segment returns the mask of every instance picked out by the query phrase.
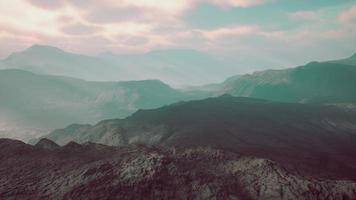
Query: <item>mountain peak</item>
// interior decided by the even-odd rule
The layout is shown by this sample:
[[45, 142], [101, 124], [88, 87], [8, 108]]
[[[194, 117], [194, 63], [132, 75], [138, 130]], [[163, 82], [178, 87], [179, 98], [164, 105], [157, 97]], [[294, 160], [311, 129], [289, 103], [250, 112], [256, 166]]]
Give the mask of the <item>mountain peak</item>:
[[35, 44], [33, 45], [24, 51], [30, 51], [39, 52], [48, 51], [63, 52], [63, 50], [59, 48], [53, 46], [43, 45]]
[[5, 138], [0, 138], [0, 146], [1, 148], [6, 147], [14, 147], [25, 146], [27, 145], [23, 142], [18, 140]]
[[52, 141], [46, 138], [43, 138], [34, 146], [44, 149], [52, 150], [60, 147], [59, 145]]
[[[14, 61], [18, 61], [19, 57], [22, 58], [19, 60], [23, 61], [23, 60], [24, 54], [26, 58], [26, 55], [31, 57], [32, 56], [40, 56], [44, 57], [48, 55], [56, 55], [65, 53], [66, 52], [61, 49], [56, 47], [51, 46], [34, 44], [26, 49], [21, 51], [11, 53], [5, 60], [11, 63]], [[27, 64], [31, 63], [31, 59], [25, 59]]]
[[83, 147], [81, 145], [73, 141], [71, 141], [64, 146], [64, 147], [70, 149], [77, 149]]

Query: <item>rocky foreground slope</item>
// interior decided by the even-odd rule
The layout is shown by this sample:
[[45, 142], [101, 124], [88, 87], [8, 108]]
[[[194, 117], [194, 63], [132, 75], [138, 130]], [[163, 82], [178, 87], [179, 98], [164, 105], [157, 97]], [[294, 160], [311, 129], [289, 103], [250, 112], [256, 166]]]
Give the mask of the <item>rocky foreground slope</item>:
[[0, 199], [140, 199], [247, 199], [275, 200], [282, 199], [333, 199], [356, 199], [356, 182], [344, 180], [335, 180], [315, 179], [299, 175], [285, 169], [275, 162], [270, 160], [251, 157], [245, 157], [229, 151], [210, 148], [177, 149], [139, 145], [130, 145], [126, 147], [111, 147], [93, 143], [79, 144], [71, 142], [61, 147], [48, 140], [42, 140], [35, 147], [15, 140], [0, 139]]

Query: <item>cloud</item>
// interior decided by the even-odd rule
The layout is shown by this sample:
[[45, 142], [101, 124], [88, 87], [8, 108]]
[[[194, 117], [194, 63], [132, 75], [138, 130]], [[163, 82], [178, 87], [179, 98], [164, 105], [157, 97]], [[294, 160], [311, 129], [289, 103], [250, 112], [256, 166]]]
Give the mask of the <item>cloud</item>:
[[144, 45], [145, 44], [149, 42], [149, 39], [145, 37], [139, 36], [133, 36], [135, 37], [130, 37], [126, 39], [125, 44], [132, 46]]
[[102, 30], [102, 28], [98, 26], [88, 25], [83, 24], [79, 23], [74, 23], [76, 24], [71, 24], [63, 26], [61, 29], [64, 33], [71, 35], [86, 35], [90, 34], [97, 33], [101, 30]]
[[146, 9], [142, 7], [133, 6], [129, 6], [115, 7], [109, 5], [107, 6], [99, 6], [94, 9], [91, 9], [85, 16], [88, 21], [99, 24], [114, 23], [118, 23], [128, 21], [136, 21], [149, 20], [151, 17], [150, 12]]
[[216, 5], [224, 7], [245, 7], [243, 8], [250, 7], [260, 5], [265, 3], [269, 1], [267, 0], [210, 0], [210, 2]]
[[339, 21], [347, 25], [350, 25], [355, 26], [356, 24], [356, 5], [347, 10], [341, 13], [338, 17]]
[[[229, 18], [236, 11], [244, 13], [252, 9], [258, 13], [252, 13], [258, 19], [260, 9], [266, 9], [262, 6], [257, 9], [251, 7], [269, 3], [274, 0], [134, 0], [50, 0], [12, 0], [10, 1], [0, 1], [0, 54], [4, 55], [12, 51], [22, 49], [36, 43], [51, 45], [75, 52], [87, 54], [94, 54], [104, 51], [110, 51], [123, 53], [142, 52], [163, 48], [188, 48], [208, 51], [215, 54], [241, 57], [247, 60], [256, 60], [256, 62], [241, 62], [247, 66], [287, 65], [309, 59], [332, 55], [332, 51], [338, 50], [334, 55], [341, 55], [348, 51], [354, 51], [354, 32], [351, 25], [355, 24], [356, 6], [348, 7], [340, 12], [325, 10], [299, 10], [292, 13], [288, 10], [281, 10], [288, 27], [274, 26], [273, 21], [260, 19], [260, 21], [248, 20], [244, 23], [240, 21], [222, 25], [219, 20]], [[203, 4], [210, 4], [209, 7], [220, 8], [229, 8], [229, 15], [208, 19], [217, 21], [217, 26], [210, 28], [188, 24], [184, 16], [190, 12], [197, 12], [195, 8]], [[279, 1], [275, 1], [273, 7], [283, 8], [278, 6]], [[232, 9], [237, 7], [241, 9]]]
[[53, 10], [58, 9], [64, 6], [64, 1], [62, 0], [28, 0], [28, 2], [34, 6], [44, 9]]
[[147, 37], [142, 36], [138, 36], [118, 35], [116, 41], [124, 45], [133, 46], [145, 45], [146, 44], [149, 42], [149, 38]]
[[67, 6], [73, 7], [77, 11], [83, 11], [88, 15], [89, 19], [98, 22], [112, 22], [121, 21], [134, 18], [150, 18], [158, 15], [168, 17], [176, 17], [181, 15], [185, 12], [201, 4], [207, 3], [222, 7], [250, 7], [263, 4], [273, 0], [168, 0], [170, 1], [164, 0], [122, 0], [118, 1], [112, 0], [101, 0], [100, 2], [96, 0], [26, 0], [32, 5], [39, 8], [47, 10], [57, 10]]
[[203, 31], [203, 35], [208, 38], [211, 39], [218, 39], [231, 36], [236, 37], [243, 35], [252, 34], [256, 32], [257, 30], [257, 26], [247, 25], [239, 25], [241, 26], [236, 26], [219, 28], [211, 30], [205, 31]]
[[289, 17], [295, 20], [302, 20], [313, 21], [317, 21], [323, 18], [320, 17], [320, 13], [316, 11], [298, 11], [296, 12], [291, 13], [290, 12]]

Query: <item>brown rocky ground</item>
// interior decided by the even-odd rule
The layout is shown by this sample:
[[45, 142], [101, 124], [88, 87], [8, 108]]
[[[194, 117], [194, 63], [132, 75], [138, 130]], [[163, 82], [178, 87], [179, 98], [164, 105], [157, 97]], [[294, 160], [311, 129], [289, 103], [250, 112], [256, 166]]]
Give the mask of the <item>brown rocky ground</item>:
[[259, 199], [263, 200], [270, 199], [331, 199], [356, 199], [356, 182], [345, 180], [329, 180], [312, 178], [299, 175], [295, 172], [290, 172], [272, 160], [250, 157], [242, 157], [241, 155], [224, 150], [209, 148], [176, 149], [172, 148], [149, 147], [144, 145], [130, 145], [126, 147], [111, 147], [92, 143], [80, 144], [72, 142], [64, 146], [60, 147], [48, 140], [42, 141], [35, 146], [29, 145], [16, 140], [0, 139], [0, 199], [140, 199]]

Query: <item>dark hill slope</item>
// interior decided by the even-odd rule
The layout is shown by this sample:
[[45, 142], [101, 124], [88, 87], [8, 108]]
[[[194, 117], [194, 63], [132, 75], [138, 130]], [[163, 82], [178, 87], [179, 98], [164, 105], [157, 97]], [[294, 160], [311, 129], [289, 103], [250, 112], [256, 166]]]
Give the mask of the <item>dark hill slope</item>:
[[89, 141], [111, 145], [125, 145], [133, 143], [155, 144], [167, 146], [185, 147], [210, 146], [227, 149], [247, 155], [269, 158], [300, 169], [304, 167], [310, 169], [315, 173], [326, 171], [332, 172], [345, 177], [356, 177], [354, 172], [356, 164], [356, 113], [343, 110], [336, 107], [305, 104], [282, 103], [246, 98], [239, 98], [226, 95], [217, 98], [179, 103], [152, 110], [141, 110], [124, 120], [109, 120], [103, 121], [94, 126], [82, 126], [78, 125], [54, 131], [46, 137], [55, 141], [60, 144], [64, 144], [71, 140], [81, 143]]

